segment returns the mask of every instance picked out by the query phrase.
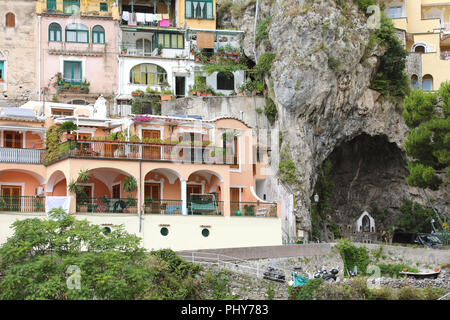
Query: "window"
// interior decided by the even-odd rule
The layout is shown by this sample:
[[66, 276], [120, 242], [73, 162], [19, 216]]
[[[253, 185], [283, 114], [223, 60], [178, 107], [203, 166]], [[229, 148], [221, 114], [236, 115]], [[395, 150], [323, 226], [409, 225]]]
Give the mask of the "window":
[[[239, 145], [238, 147], [238, 136], [236, 136], [231, 132], [227, 132], [222, 134], [223, 143], [223, 147], [226, 151], [224, 157], [225, 155], [224, 163], [229, 164], [231, 168], [236, 169], [240, 168], [239, 167], [238, 156]], [[231, 163], [229, 163], [229, 156], [231, 159]]]
[[78, 0], [63, 0], [63, 12], [66, 14], [76, 14], [80, 12], [80, 1]]
[[3, 82], [4, 80], [4, 61], [0, 61], [0, 82]]
[[49, 27], [49, 41], [54, 42], [61, 42], [62, 40], [62, 31], [61, 26], [57, 23], [51, 23]]
[[50, 11], [55, 11], [57, 8], [56, 0], [47, 0], [47, 10]]
[[167, 33], [159, 33], [158, 36], [158, 45], [162, 45], [163, 48], [179, 49], [183, 49], [184, 47], [184, 38], [183, 34]]
[[165, 70], [161, 67], [154, 64], [141, 64], [132, 68], [130, 72], [130, 83], [134, 84], [149, 85], [160, 85], [167, 81], [167, 74]]
[[401, 18], [402, 16], [402, 7], [390, 7], [389, 10], [389, 14], [390, 18]]
[[100, 4], [100, 11], [103, 12], [108, 12], [108, 4], [103, 2], [101, 3]]
[[103, 27], [98, 25], [94, 27], [92, 31], [92, 42], [95, 44], [104, 44], [105, 42], [105, 32]]
[[199, 18], [206, 19], [213, 19], [213, 1], [211, 0], [186, 0], [185, 3], [185, 17], [189, 19], [195, 19]]
[[152, 51], [152, 43], [150, 40], [146, 39], [140, 39], [136, 40], [136, 48], [140, 54], [145, 55], [151, 55]]
[[425, 75], [423, 78], [422, 86], [422, 90], [425, 91], [433, 91], [433, 77], [430, 75]]
[[12, 13], [7, 13], [6, 16], [6, 27], [15, 27], [15, 15]]
[[82, 69], [81, 62], [77, 61], [64, 61], [64, 71], [63, 75], [64, 79], [65, 82], [69, 82], [73, 84], [80, 84], [82, 81]]
[[85, 26], [81, 24], [71, 24], [66, 27], [66, 42], [89, 43], [89, 29]]
[[51, 111], [52, 115], [63, 116], [73, 116], [73, 110], [67, 109], [62, 109], [52, 108]]
[[219, 72], [217, 75], [217, 89], [220, 90], [234, 90], [234, 74], [228, 75], [222, 72]]
[[420, 89], [419, 88], [419, 86], [418, 77], [416, 75], [413, 75], [411, 78], [412, 88], [416, 90]]

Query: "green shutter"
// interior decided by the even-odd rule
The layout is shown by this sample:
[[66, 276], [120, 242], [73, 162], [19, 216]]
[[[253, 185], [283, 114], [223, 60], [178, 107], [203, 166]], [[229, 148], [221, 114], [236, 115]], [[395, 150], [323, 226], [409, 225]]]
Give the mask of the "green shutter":
[[47, 10], [56, 10], [57, 8], [56, 0], [47, 0]]
[[100, 3], [100, 11], [103, 12], [108, 12], [108, 4], [106, 3]]

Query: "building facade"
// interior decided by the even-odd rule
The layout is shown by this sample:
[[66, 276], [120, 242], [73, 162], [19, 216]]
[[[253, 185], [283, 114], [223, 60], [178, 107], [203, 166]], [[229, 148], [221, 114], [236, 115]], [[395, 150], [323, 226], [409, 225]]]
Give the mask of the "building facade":
[[28, 100], [37, 98], [39, 90], [39, 86], [37, 86], [37, 37], [35, 9], [35, 1], [19, 0], [5, 0], [0, 2], [0, 105], [9, 106], [19, 106]]
[[425, 91], [437, 91], [443, 82], [450, 80], [450, 76], [448, 71], [450, 66], [450, 5], [448, 1], [442, 0], [396, 0], [392, 1], [385, 1], [385, 13], [392, 18], [396, 28], [404, 32], [406, 50], [410, 53], [409, 62], [412, 87], [416, 89], [421, 89]]

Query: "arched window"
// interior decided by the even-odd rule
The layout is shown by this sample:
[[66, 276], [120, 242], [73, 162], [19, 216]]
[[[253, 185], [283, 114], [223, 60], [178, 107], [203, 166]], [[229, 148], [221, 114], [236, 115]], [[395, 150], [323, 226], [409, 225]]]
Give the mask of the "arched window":
[[138, 51], [138, 53], [144, 56], [147, 55], [151, 55], [152, 49], [152, 43], [150, 40], [146, 39], [140, 39], [136, 40], [136, 48]]
[[167, 81], [167, 74], [165, 70], [161, 67], [154, 64], [141, 64], [132, 68], [130, 72], [130, 83], [134, 84], [149, 85], [160, 85]]
[[15, 16], [12, 12], [6, 14], [6, 27], [15, 27]]
[[419, 88], [419, 83], [417, 75], [412, 75], [411, 80], [412, 88], [416, 90], [420, 89]]
[[217, 75], [217, 89], [220, 90], [234, 90], [234, 76], [233, 74], [227, 75], [226, 73], [220, 72]]
[[49, 41], [54, 42], [61, 42], [62, 40], [62, 31], [61, 26], [57, 23], [51, 23], [49, 27]]
[[426, 49], [425, 51], [425, 47], [420, 45], [421, 46], [416, 46], [414, 50], [415, 53], [425, 53]]
[[89, 42], [89, 30], [85, 25], [81, 24], [73, 23], [75, 24], [71, 24], [66, 27], [66, 42], [87, 43]]
[[95, 44], [104, 44], [105, 42], [105, 31], [103, 27], [98, 25], [96, 26], [94, 26], [92, 30], [92, 42]]
[[428, 51], [428, 47], [426, 43], [417, 43], [413, 45], [411, 49], [411, 52], [420, 53], [427, 53]]
[[433, 78], [432, 76], [428, 74], [423, 77], [422, 84], [422, 90], [425, 91], [433, 91]]

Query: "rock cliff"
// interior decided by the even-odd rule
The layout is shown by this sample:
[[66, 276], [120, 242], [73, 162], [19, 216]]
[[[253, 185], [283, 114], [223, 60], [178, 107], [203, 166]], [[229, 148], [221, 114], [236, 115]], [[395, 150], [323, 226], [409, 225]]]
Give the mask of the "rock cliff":
[[[369, 88], [384, 50], [377, 46], [368, 46], [371, 31], [364, 15], [359, 12], [357, 7], [350, 5], [344, 10], [336, 6], [336, 0], [259, 0], [258, 24], [269, 21], [266, 30], [258, 30], [259, 38], [256, 44], [256, 57], [268, 52], [276, 54], [269, 74], [266, 78], [269, 94], [276, 104], [278, 112], [277, 121], [271, 129], [282, 131], [282, 144], [279, 149], [272, 147], [272, 167], [277, 170], [281, 152], [294, 160], [298, 173], [296, 181], [288, 186], [296, 196], [295, 210], [298, 230], [311, 231], [310, 201], [321, 165], [329, 157], [337, 162], [333, 175], [337, 190], [331, 200], [333, 209], [336, 214], [332, 219], [342, 227], [347, 226], [374, 202], [381, 208], [389, 208], [397, 212], [399, 207], [407, 199], [426, 204], [422, 191], [408, 186], [403, 179], [408, 175], [404, 144], [407, 128], [401, 119], [402, 101], [388, 99]], [[220, 0], [218, 13], [219, 27], [234, 28], [245, 31], [242, 46], [247, 56], [254, 60], [254, 25], [257, 0], [234, 1]], [[449, 214], [449, 189], [432, 194], [437, 210]], [[277, 187], [278, 179], [272, 179], [268, 185], [274, 197], [285, 189]]]

